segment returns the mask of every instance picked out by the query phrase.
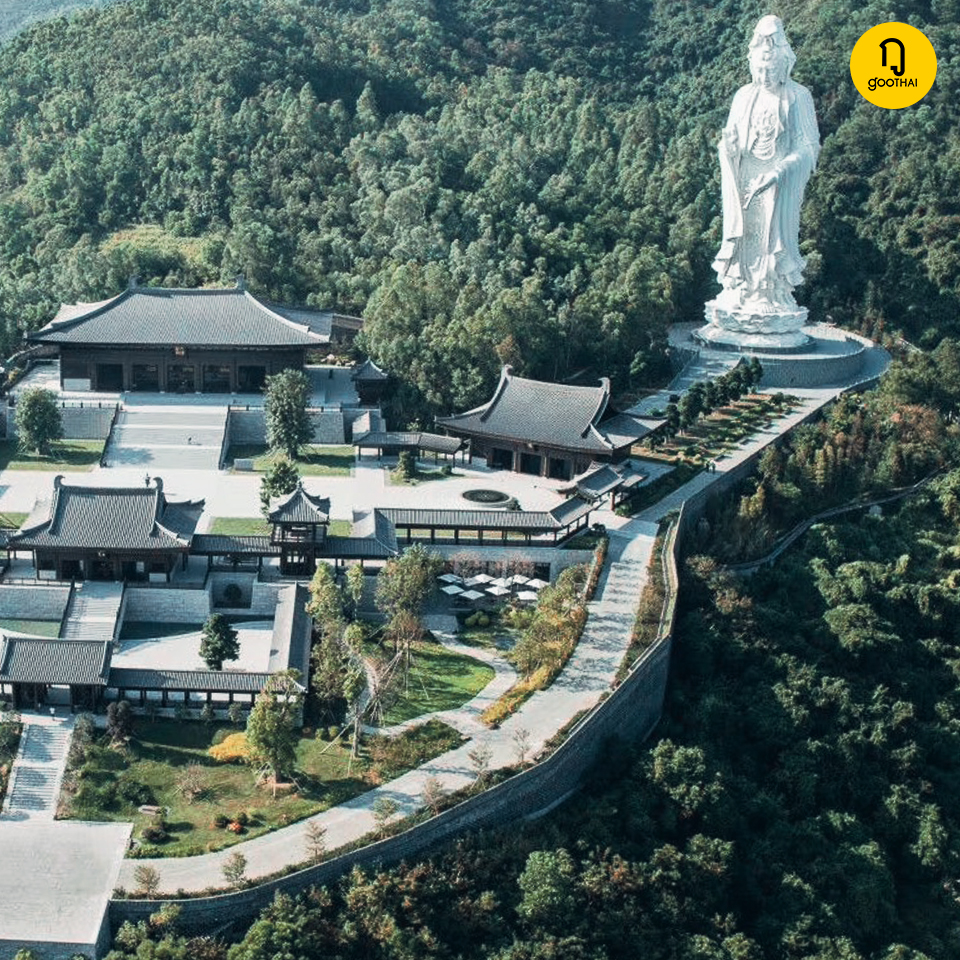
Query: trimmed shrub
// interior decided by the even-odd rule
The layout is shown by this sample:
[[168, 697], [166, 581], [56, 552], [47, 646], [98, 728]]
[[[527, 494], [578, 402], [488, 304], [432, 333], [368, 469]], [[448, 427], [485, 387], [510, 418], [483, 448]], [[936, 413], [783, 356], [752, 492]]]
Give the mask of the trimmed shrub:
[[216, 743], [208, 749], [207, 754], [217, 761], [226, 763], [246, 760], [250, 755], [250, 748], [245, 732], [234, 732], [224, 737], [220, 743]]

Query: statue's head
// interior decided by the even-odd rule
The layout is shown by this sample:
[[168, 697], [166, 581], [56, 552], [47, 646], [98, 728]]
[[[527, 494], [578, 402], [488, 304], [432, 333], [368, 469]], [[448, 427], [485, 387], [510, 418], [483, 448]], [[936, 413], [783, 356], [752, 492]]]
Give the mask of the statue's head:
[[781, 19], [774, 15], [767, 15], [760, 19], [756, 26], [750, 44], [749, 61], [753, 81], [768, 86], [782, 84], [788, 79], [796, 58], [787, 40]]

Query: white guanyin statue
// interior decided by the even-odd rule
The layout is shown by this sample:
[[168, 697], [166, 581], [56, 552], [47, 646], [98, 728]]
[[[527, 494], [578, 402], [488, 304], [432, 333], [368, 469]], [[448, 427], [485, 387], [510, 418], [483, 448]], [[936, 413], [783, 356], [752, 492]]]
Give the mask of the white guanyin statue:
[[815, 166], [819, 150], [819, 134], [811, 93], [789, 77], [795, 60], [779, 17], [766, 15], [757, 24], [750, 44], [749, 61], [753, 81], [736, 92], [719, 147], [722, 189], [723, 225], [722, 244], [713, 265], [723, 289], [716, 299], [706, 304], [706, 317], [710, 325], [699, 332], [708, 340], [745, 345], [798, 346], [808, 339], [800, 332], [808, 312], [796, 304], [792, 289], [801, 282], [804, 263], [798, 248], [799, 217], [804, 188]]

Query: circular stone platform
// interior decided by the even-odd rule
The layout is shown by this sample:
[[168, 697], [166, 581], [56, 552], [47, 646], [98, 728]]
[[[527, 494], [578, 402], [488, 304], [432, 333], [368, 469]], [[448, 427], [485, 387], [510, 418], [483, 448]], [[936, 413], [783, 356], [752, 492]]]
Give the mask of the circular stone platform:
[[817, 387], [854, 383], [859, 379], [869, 351], [882, 349], [869, 340], [827, 324], [808, 325], [803, 328], [804, 343], [792, 346], [774, 345], [737, 345], [712, 341], [703, 335], [705, 328], [701, 323], [675, 324], [670, 329], [670, 346], [681, 353], [695, 351], [706, 361], [713, 359], [729, 365], [738, 354], [746, 358], [757, 357], [764, 367], [763, 387]]

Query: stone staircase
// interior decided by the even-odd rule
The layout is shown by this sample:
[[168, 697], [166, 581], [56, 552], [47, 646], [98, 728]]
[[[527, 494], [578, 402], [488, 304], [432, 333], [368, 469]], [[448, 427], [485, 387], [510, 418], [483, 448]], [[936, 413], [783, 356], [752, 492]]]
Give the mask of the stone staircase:
[[123, 583], [85, 581], [75, 585], [68, 604], [60, 634], [61, 639], [76, 640], [113, 641], [123, 598]]
[[52, 821], [55, 815], [61, 782], [65, 768], [73, 729], [73, 717], [63, 720], [55, 720], [51, 722], [29, 722], [25, 724], [17, 757], [11, 770], [11, 779], [0, 819], [9, 820], [35, 819]]
[[164, 406], [125, 406], [110, 434], [104, 460], [106, 467], [144, 467], [148, 472], [166, 469], [217, 470], [227, 419], [227, 405]]

